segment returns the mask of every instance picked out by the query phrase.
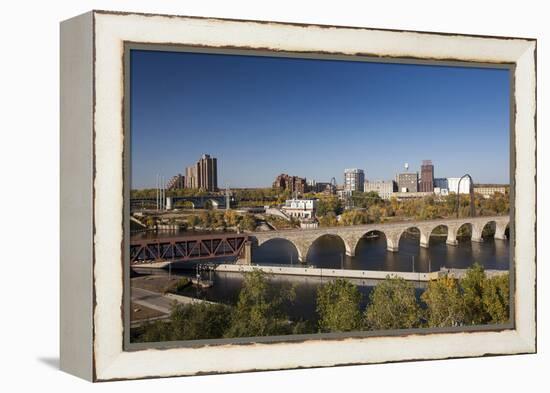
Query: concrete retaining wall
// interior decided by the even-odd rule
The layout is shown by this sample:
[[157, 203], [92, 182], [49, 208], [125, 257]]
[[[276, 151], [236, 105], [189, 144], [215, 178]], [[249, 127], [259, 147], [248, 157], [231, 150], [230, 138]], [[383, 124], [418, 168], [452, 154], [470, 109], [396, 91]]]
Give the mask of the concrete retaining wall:
[[221, 264], [214, 269], [219, 272], [250, 272], [256, 269], [267, 273], [274, 274], [289, 275], [344, 278], [373, 279], [384, 279], [388, 276], [395, 277], [400, 277], [406, 280], [413, 281], [427, 281], [437, 277], [438, 272], [426, 273], [400, 272], [377, 271], [363, 270], [352, 270], [312, 268], [273, 266], [251, 265], [243, 265]]
[[[257, 265], [243, 265], [221, 264], [214, 269], [219, 272], [239, 272], [241, 273], [250, 272], [256, 269], [270, 274], [281, 275], [307, 276], [364, 279], [384, 279], [388, 276], [396, 278], [402, 278], [408, 281], [427, 281], [435, 279], [446, 274], [456, 278], [461, 278], [466, 274], [466, 269], [445, 269], [428, 273], [412, 272], [384, 271], [358, 270], [313, 268]], [[507, 273], [507, 271], [493, 270], [485, 270], [488, 277]]]

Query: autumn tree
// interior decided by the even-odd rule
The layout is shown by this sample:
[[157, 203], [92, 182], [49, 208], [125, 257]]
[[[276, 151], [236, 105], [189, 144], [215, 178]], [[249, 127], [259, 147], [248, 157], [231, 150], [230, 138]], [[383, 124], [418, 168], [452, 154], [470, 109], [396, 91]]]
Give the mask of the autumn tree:
[[385, 280], [378, 284], [372, 291], [369, 297], [369, 302], [364, 315], [364, 319], [366, 328], [371, 330], [388, 329], [401, 329], [418, 327], [420, 323], [421, 312], [419, 304], [417, 302], [413, 285], [402, 278], [392, 278], [388, 276]]
[[317, 291], [317, 312], [319, 316], [319, 327], [322, 332], [341, 332], [357, 330], [361, 328], [361, 315], [360, 306], [361, 296], [356, 286], [344, 279], [337, 279], [319, 287]]
[[193, 229], [198, 225], [200, 220], [199, 219], [196, 215], [189, 215], [187, 218], [187, 222], [189, 226]]
[[491, 323], [506, 323], [509, 319], [509, 305], [510, 301], [509, 282], [509, 274], [503, 274], [486, 279], [483, 290], [483, 303], [487, 313], [490, 317]]
[[256, 228], [256, 220], [253, 214], [245, 214], [240, 224], [244, 230], [250, 231], [254, 231]]
[[469, 325], [474, 325], [483, 324], [489, 322], [491, 317], [488, 313], [483, 300], [484, 284], [486, 280], [484, 269], [480, 264], [476, 263], [468, 269], [464, 277], [459, 281], [462, 289], [465, 309], [465, 323]]
[[421, 297], [422, 301], [426, 304], [424, 320], [426, 320], [427, 327], [446, 327], [459, 326], [464, 324], [465, 313], [464, 300], [462, 296], [459, 284], [457, 279], [450, 277], [446, 275], [435, 280], [431, 280]]

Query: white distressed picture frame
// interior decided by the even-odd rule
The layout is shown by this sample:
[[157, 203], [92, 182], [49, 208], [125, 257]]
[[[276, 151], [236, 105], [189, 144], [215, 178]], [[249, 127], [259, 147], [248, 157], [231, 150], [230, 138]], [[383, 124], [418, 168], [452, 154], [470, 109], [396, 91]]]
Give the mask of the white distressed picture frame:
[[[93, 11], [61, 23], [61, 369], [92, 381], [282, 369], [505, 354], [534, 353], [536, 347], [536, 39], [487, 37], [279, 23]], [[514, 142], [512, 148], [515, 156], [513, 205], [514, 241], [513, 247], [515, 296], [512, 328], [495, 331], [467, 331], [423, 334], [415, 333], [383, 337], [351, 337], [335, 339], [311, 339], [301, 342], [281, 342], [124, 350], [124, 301], [123, 237], [124, 215], [124, 47], [127, 42], [304, 53], [319, 53], [339, 55], [455, 62], [505, 63], [514, 65]]]

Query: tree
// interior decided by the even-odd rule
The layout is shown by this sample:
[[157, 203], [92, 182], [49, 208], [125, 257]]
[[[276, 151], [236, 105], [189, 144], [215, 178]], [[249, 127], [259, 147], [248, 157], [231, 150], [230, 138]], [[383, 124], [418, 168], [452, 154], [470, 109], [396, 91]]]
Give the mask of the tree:
[[420, 323], [421, 312], [419, 304], [417, 302], [413, 285], [402, 278], [392, 278], [388, 276], [385, 280], [378, 284], [372, 291], [369, 298], [369, 302], [364, 315], [366, 328], [371, 330], [388, 329], [401, 329], [418, 327]]
[[195, 215], [191, 215], [187, 217], [187, 221], [189, 226], [194, 230], [195, 228], [199, 223], [199, 218]]
[[367, 212], [358, 210], [349, 210], [344, 212], [341, 216], [341, 224], [346, 226], [351, 225], [357, 225], [366, 224], [368, 220], [368, 216]]
[[318, 216], [325, 216], [331, 212], [335, 215], [340, 215], [343, 211], [343, 206], [341, 201], [336, 197], [326, 197], [318, 200], [317, 213]]
[[368, 209], [368, 211], [369, 221], [375, 223], [380, 222], [380, 221], [382, 214], [382, 209], [377, 205], [371, 205]]
[[491, 320], [483, 301], [483, 296], [484, 284], [486, 280], [484, 269], [480, 264], [476, 263], [467, 270], [465, 277], [460, 280], [460, 284], [462, 288], [465, 308], [465, 323], [471, 325], [485, 324]]
[[204, 228], [209, 228], [212, 226], [213, 218], [213, 217], [210, 211], [202, 211], [200, 214], [200, 219], [201, 223]]
[[241, 225], [244, 230], [250, 231], [254, 231], [256, 228], [256, 221], [255, 217], [251, 214], [246, 214], [242, 220]]
[[244, 280], [244, 285], [240, 292], [238, 302], [232, 314], [230, 327], [224, 336], [229, 337], [248, 337], [285, 334], [290, 332], [292, 327], [288, 318], [284, 313], [282, 308], [285, 301], [292, 301], [294, 298], [294, 289], [275, 290], [274, 286], [269, 284], [265, 273], [256, 269], [251, 272], [245, 273]]
[[427, 288], [420, 298], [426, 303], [425, 315], [425, 319], [428, 327], [446, 327], [459, 326], [464, 324], [465, 312], [464, 302], [457, 279], [450, 277], [446, 275], [435, 280], [430, 281]]
[[492, 323], [506, 323], [509, 319], [509, 274], [504, 274], [486, 279], [483, 290], [483, 303], [486, 310], [490, 317]]
[[338, 225], [338, 221], [334, 212], [329, 212], [329, 213], [319, 218], [319, 225], [323, 227], [329, 227], [336, 226]]
[[235, 211], [233, 210], [226, 210], [224, 214], [224, 218], [228, 226], [233, 227], [237, 225], [238, 224], [237, 215]]
[[203, 303], [184, 304], [179, 304], [174, 307], [170, 316], [172, 327], [172, 340], [188, 340], [205, 339], [222, 338], [229, 326], [231, 314], [231, 308], [222, 304]]
[[361, 326], [361, 316], [360, 307], [361, 295], [356, 286], [343, 279], [338, 279], [327, 284], [320, 286], [317, 292], [317, 312], [319, 316], [319, 327], [322, 332], [340, 332], [358, 330]]
[[155, 321], [147, 324], [137, 329], [138, 333], [136, 339], [139, 342], [151, 342], [206, 339], [222, 338], [229, 325], [231, 313], [231, 307], [221, 304], [201, 303], [184, 304], [180, 304], [173, 306], [170, 316], [170, 321]]

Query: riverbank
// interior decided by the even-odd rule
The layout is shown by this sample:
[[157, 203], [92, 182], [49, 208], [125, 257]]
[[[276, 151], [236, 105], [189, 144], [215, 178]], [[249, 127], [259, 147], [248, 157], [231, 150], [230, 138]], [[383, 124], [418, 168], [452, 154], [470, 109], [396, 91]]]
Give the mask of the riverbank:
[[131, 315], [132, 327], [137, 326], [148, 321], [168, 318], [174, 304], [188, 304], [203, 303], [216, 304], [207, 300], [165, 292], [165, 289], [178, 282], [182, 278], [178, 276], [154, 275], [138, 276], [131, 279]]

